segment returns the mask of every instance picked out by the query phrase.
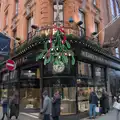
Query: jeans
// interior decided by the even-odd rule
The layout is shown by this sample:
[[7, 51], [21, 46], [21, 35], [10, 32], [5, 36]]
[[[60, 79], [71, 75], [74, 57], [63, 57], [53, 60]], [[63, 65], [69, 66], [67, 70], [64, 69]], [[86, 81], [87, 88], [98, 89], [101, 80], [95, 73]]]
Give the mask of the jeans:
[[89, 117], [92, 118], [92, 114], [95, 118], [96, 114], [96, 110], [95, 112], [96, 104], [90, 104], [89, 111]]
[[42, 120], [50, 120], [50, 115], [49, 114], [45, 114], [44, 117], [44, 119]]

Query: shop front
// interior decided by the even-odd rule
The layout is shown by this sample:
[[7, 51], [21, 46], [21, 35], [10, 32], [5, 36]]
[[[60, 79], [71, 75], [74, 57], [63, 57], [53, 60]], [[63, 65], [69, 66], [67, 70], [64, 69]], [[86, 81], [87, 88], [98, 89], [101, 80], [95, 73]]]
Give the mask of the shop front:
[[[66, 65], [62, 63], [60, 67], [55, 66], [51, 63], [46, 65], [43, 65], [43, 61], [41, 60], [37, 62], [36, 57], [39, 52], [39, 50], [35, 48], [27, 52], [26, 53], [13, 58], [13, 59], [16, 63], [17, 66], [15, 71], [10, 72], [10, 75], [7, 70], [2, 71], [2, 68], [0, 73], [1, 79], [1, 97], [4, 95], [8, 96], [7, 92], [9, 88], [9, 96], [11, 96], [13, 92], [13, 86], [14, 86], [18, 89], [20, 98], [20, 109], [21, 111], [32, 112], [39, 112], [39, 111], [42, 106], [42, 99], [43, 101], [42, 94], [43, 90], [48, 90], [48, 91], [50, 98], [52, 98], [56, 90], [59, 90], [61, 95], [61, 118], [62, 120], [67, 119], [71, 120], [72, 118], [76, 119], [88, 116], [89, 104], [89, 99], [90, 89], [94, 87], [94, 89], [100, 98], [101, 97], [102, 91], [103, 87], [104, 88], [109, 92], [115, 89], [113, 89], [114, 88], [108, 89], [108, 83], [110, 76], [116, 76], [115, 74], [109, 72], [108, 69], [112, 69], [116, 71], [120, 71], [120, 60], [106, 54], [104, 54], [95, 49], [92, 49], [92, 46], [90, 47], [83, 46], [83, 45], [76, 42], [76, 43], [73, 44], [72, 49], [77, 48], [73, 51], [75, 52], [76, 61], [75, 65], [71, 65], [70, 60], [69, 58], [69, 63]], [[115, 85], [111, 83], [113, 82], [114, 84], [114, 80], [111, 80], [112, 82], [110, 83], [112, 88]], [[118, 81], [119, 81], [120, 76], [117, 76], [117, 82]], [[116, 91], [118, 89], [116, 88], [115, 88]], [[119, 84], [118, 87], [119, 89]]]

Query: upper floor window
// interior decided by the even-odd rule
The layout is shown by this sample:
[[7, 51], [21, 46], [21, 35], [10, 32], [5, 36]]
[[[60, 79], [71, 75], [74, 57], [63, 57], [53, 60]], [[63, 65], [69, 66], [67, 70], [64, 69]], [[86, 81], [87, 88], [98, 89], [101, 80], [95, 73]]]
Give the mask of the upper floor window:
[[17, 15], [19, 10], [19, 0], [15, 0], [15, 15]]
[[5, 28], [8, 24], [8, 12], [6, 12], [5, 15]]
[[[58, 20], [62, 26], [63, 25], [63, 21], [64, 17], [63, 19], [64, 14], [63, 9], [63, 2], [60, 2], [58, 5], [58, 7], [56, 3], [54, 3], [54, 23], [57, 23]], [[59, 13], [58, 15], [58, 11], [59, 9]]]
[[28, 18], [27, 23], [28, 28], [27, 31], [28, 29], [27, 33], [31, 32], [32, 30], [31, 25], [33, 25], [33, 16], [32, 16]]
[[85, 15], [83, 11], [81, 10], [79, 10], [79, 20], [83, 22], [83, 24], [81, 25], [84, 29], [85, 27]]
[[119, 13], [120, 15], [119, 8], [117, 1], [115, 1], [116, 7], [116, 13], [118, 17]]
[[114, 4], [113, 0], [110, 0], [110, 4], [112, 16], [112, 20], [113, 18], [114, 20], [115, 16]]
[[32, 16], [28, 18], [27, 21], [27, 35], [28, 39], [32, 37], [32, 30], [31, 26], [34, 24], [33, 21], [33, 16]]
[[115, 48], [115, 55], [118, 59], [119, 57], [119, 49], [117, 48]]
[[79, 16], [79, 20], [83, 22], [82, 25], [79, 25], [83, 28], [80, 29], [80, 35], [84, 35], [85, 30], [84, 32], [85, 25], [85, 15], [83, 11], [81, 10], [80, 9], [78, 14]]
[[99, 27], [98, 29], [99, 26], [97, 22], [95, 22], [95, 32], [98, 33], [99, 31]]
[[96, 0], [93, 0], [93, 4], [96, 5]]

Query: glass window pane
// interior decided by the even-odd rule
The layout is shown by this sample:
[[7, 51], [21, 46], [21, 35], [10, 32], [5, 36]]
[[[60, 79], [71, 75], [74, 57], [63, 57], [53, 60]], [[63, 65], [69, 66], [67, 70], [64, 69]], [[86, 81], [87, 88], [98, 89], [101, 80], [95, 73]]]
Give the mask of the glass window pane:
[[110, 4], [112, 16], [113, 20], [115, 16], [114, 5], [113, 0], [110, 0]]
[[87, 63], [82, 62], [78, 62], [78, 74], [81, 75], [85, 75], [91, 77], [91, 65]]
[[76, 87], [62, 87], [64, 88], [58, 87], [47, 87], [49, 88], [44, 88], [45, 91], [46, 89], [49, 93], [50, 98], [52, 98], [56, 90], [58, 90], [60, 92], [61, 98], [61, 115], [65, 115], [74, 114], [76, 113]]
[[78, 96], [77, 94], [78, 98], [78, 108], [79, 112], [84, 112], [89, 110], [89, 101], [90, 89], [93, 88], [93, 81], [91, 80], [86, 79], [88, 80], [85, 79], [77, 79], [77, 90]]

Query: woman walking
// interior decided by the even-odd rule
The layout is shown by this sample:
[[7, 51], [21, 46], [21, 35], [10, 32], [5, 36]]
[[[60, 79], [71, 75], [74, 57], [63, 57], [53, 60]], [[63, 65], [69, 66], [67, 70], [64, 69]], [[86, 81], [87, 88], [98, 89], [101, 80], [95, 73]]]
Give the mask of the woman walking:
[[59, 92], [60, 91], [56, 91], [53, 98], [52, 105], [52, 114], [53, 120], [59, 120], [60, 113], [61, 99]]
[[3, 114], [2, 119], [0, 120], [4, 120], [6, 114], [7, 119], [8, 117], [7, 111], [8, 109], [8, 102], [7, 98], [3, 98], [2, 102]]

